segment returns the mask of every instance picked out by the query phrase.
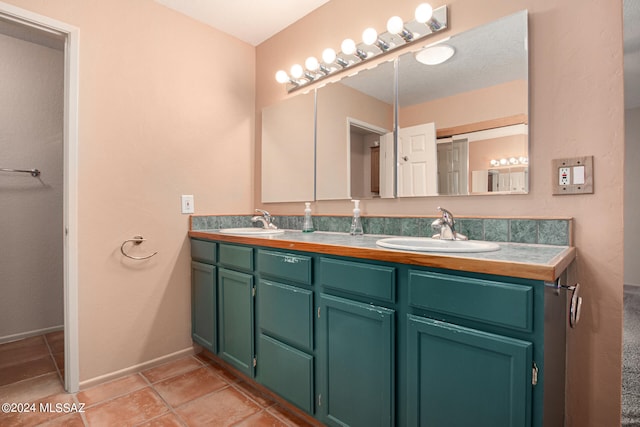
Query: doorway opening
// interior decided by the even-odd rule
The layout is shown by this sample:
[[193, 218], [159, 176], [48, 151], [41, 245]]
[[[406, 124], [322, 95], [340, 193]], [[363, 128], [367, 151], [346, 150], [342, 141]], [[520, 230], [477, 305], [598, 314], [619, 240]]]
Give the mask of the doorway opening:
[[[33, 253], [19, 255], [18, 261], [25, 264], [23, 270], [36, 269], [39, 264], [44, 264], [50, 254], [61, 254], [61, 272], [56, 273], [62, 280], [61, 299], [63, 303], [62, 317], [64, 349], [64, 385], [67, 392], [77, 392], [79, 387], [78, 338], [78, 308], [77, 199], [78, 97], [78, 30], [66, 24], [44, 16], [0, 2], [0, 34], [7, 44], [19, 49], [28, 46], [41, 51], [31, 58], [37, 58], [59, 48], [62, 52], [60, 78], [56, 78], [62, 104], [55, 107], [61, 110], [43, 121], [62, 119], [57, 132], [46, 131], [42, 134], [25, 134], [23, 144], [35, 146], [31, 153], [22, 153], [10, 156], [12, 161], [20, 161], [19, 165], [0, 165], [4, 169], [2, 179], [12, 181], [11, 190], [1, 191], [0, 196], [4, 198], [29, 199], [22, 208], [26, 211], [43, 208], [33, 205], [33, 195], [37, 193], [47, 195], [54, 192], [55, 186], [60, 187], [61, 199], [56, 202], [61, 208], [60, 219], [44, 225], [44, 229], [51, 232], [56, 242], [49, 248], [39, 248]], [[7, 146], [13, 142], [8, 140], [20, 133], [24, 127], [40, 127], [38, 108], [45, 109], [44, 102], [39, 108], [37, 103], [33, 114], [18, 111], [26, 99], [33, 95], [27, 83], [24, 96], [16, 96], [11, 108], [26, 124], [17, 127], [15, 132], [0, 132], [0, 143]], [[6, 341], [20, 338], [21, 333], [25, 339], [42, 331], [46, 345], [51, 348], [50, 340], [63, 338], [54, 332], [61, 327], [55, 319], [53, 325], [28, 327], [11, 332], [4, 332]], [[33, 81], [39, 84], [51, 77], [49, 68], [41, 66], [34, 70], [35, 77]], [[26, 163], [27, 159], [47, 164], [39, 174], [31, 173], [32, 163]], [[58, 174], [54, 173], [56, 158], [61, 165]], [[6, 228], [17, 227], [18, 218]], [[20, 170], [28, 170], [30, 176], [25, 176]], [[25, 59], [27, 68], [34, 65]], [[32, 118], [39, 123], [28, 123]]]

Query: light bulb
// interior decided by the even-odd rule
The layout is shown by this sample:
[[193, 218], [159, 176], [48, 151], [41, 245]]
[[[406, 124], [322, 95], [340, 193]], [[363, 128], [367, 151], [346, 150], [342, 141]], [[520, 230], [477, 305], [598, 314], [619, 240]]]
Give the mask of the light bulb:
[[295, 79], [302, 77], [304, 71], [301, 65], [297, 64], [294, 64], [291, 68], [290, 72], [291, 72], [292, 77], [297, 78]]
[[517, 165], [519, 162], [520, 161], [516, 158], [515, 157], [511, 157], [509, 160], [510, 164], [515, 165]]
[[502, 158], [501, 160], [500, 158], [500, 165], [504, 166], [507, 165], [508, 165], [508, 160], [506, 158]]
[[356, 52], [356, 47], [355, 42], [351, 39], [346, 39], [341, 43], [341, 48], [342, 52], [348, 55], [350, 55]]
[[277, 70], [275, 77], [277, 82], [283, 84], [281, 83], [286, 83], [290, 81], [288, 74], [283, 70], [279, 70], [278, 72]]
[[365, 44], [368, 45], [372, 45], [377, 41], [378, 37], [377, 31], [373, 28], [369, 27], [369, 28], [365, 29], [362, 35], [362, 39]]
[[422, 3], [416, 8], [415, 13], [415, 20], [420, 23], [425, 23], [431, 19], [433, 12], [433, 10], [431, 6], [427, 3]]
[[498, 160], [494, 159], [493, 158], [490, 162], [491, 165], [495, 167], [499, 166], [500, 164], [500, 162]]
[[520, 163], [524, 164], [528, 164], [528, 158], [524, 156], [523, 156], [519, 158]]
[[324, 50], [322, 54], [322, 58], [325, 63], [329, 64], [333, 63], [336, 59], [336, 52], [332, 48], [328, 48]]
[[315, 57], [311, 56], [313, 57], [308, 57], [305, 62], [305, 66], [307, 70], [311, 71], [315, 71], [319, 68], [319, 64], [318, 60]]
[[400, 34], [402, 31], [404, 27], [404, 23], [402, 19], [398, 16], [393, 16], [388, 20], [387, 25], [387, 31], [392, 34]]

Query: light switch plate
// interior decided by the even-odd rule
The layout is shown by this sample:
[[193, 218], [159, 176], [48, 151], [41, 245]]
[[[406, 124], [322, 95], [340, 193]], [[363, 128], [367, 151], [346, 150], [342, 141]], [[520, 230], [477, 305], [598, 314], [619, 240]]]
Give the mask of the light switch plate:
[[184, 214], [189, 214], [194, 213], [194, 196], [192, 195], [182, 195], [181, 198], [181, 213]]
[[580, 157], [560, 159], [556, 159], [552, 160], [552, 175], [553, 195], [586, 194], [594, 193], [593, 156]]

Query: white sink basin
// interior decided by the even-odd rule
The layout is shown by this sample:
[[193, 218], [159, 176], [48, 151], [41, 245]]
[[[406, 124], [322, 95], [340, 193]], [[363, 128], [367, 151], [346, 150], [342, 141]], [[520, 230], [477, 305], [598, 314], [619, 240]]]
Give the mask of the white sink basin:
[[413, 237], [395, 237], [381, 239], [376, 242], [377, 245], [385, 248], [424, 252], [470, 253], [487, 252], [496, 251], [500, 249], [499, 245], [495, 243], [483, 241], [455, 240], [442, 240], [429, 238]]
[[272, 235], [283, 234], [285, 230], [279, 229], [267, 229], [252, 227], [248, 227], [244, 228], [232, 228], [220, 229], [219, 232], [224, 234], [245, 235]]

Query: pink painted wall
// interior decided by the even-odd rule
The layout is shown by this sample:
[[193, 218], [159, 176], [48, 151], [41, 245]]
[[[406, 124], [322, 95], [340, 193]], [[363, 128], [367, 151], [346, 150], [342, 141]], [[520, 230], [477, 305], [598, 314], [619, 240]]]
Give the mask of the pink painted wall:
[[[149, 0], [75, 1], [8, 0], [11, 4], [78, 27], [80, 32], [78, 189], [79, 193], [79, 342], [81, 383], [191, 347], [190, 323], [190, 253], [187, 235], [189, 216], [180, 214], [180, 194], [194, 194], [196, 213], [245, 213], [253, 208], [253, 169], [255, 73], [255, 48]], [[158, 255], [144, 263], [122, 258], [120, 244], [137, 234], [148, 238], [139, 251], [158, 251]]]
[[424, 123], [435, 122], [437, 129], [445, 128], [473, 123], [528, 113], [528, 105], [527, 98], [528, 82], [519, 80], [459, 94], [425, 103], [399, 109], [399, 127], [408, 127]]
[[[571, 216], [575, 218], [575, 243], [578, 249], [578, 257], [572, 270], [584, 289], [583, 315], [579, 327], [568, 332], [569, 363], [568, 368], [567, 423], [572, 426], [620, 425], [623, 258], [623, 208], [624, 121], [622, 69], [622, 18], [621, 3], [604, 0], [585, 2], [554, 0], [452, 0], [430, 2], [435, 7], [448, 3], [451, 29], [433, 40], [462, 31], [523, 9], [529, 9], [530, 77], [530, 191], [529, 195], [420, 198], [364, 201], [362, 214], [435, 214], [437, 205], [443, 205], [460, 215], [551, 216]], [[275, 71], [303, 62], [308, 55], [319, 56], [325, 47], [339, 48], [342, 38], [358, 36], [365, 27], [384, 28], [387, 18], [396, 14], [408, 20], [418, 2], [405, 0], [391, 2], [380, 0], [333, 0], [257, 47], [256, 55], [256, 111], [287, 96], [284, 87], [274, 81]], [[595, 194], [580, 196], [552, 196], [551, 159], [593, 154], [595, 163]], [[352, 206], [346, 201], [316, 202], [313, 210], [318, 213], [349, 214]], [[277, 214], [300, 213], [300, 205], [283, 203], [263, 206]], [[256, 156], [260, 156], [260, 122], [256, 120]], [[260, 194], [255, 193], [255, 205], [260, 208]], [[259, 183], [260, 171], [256, 170], [255, 180]]]

